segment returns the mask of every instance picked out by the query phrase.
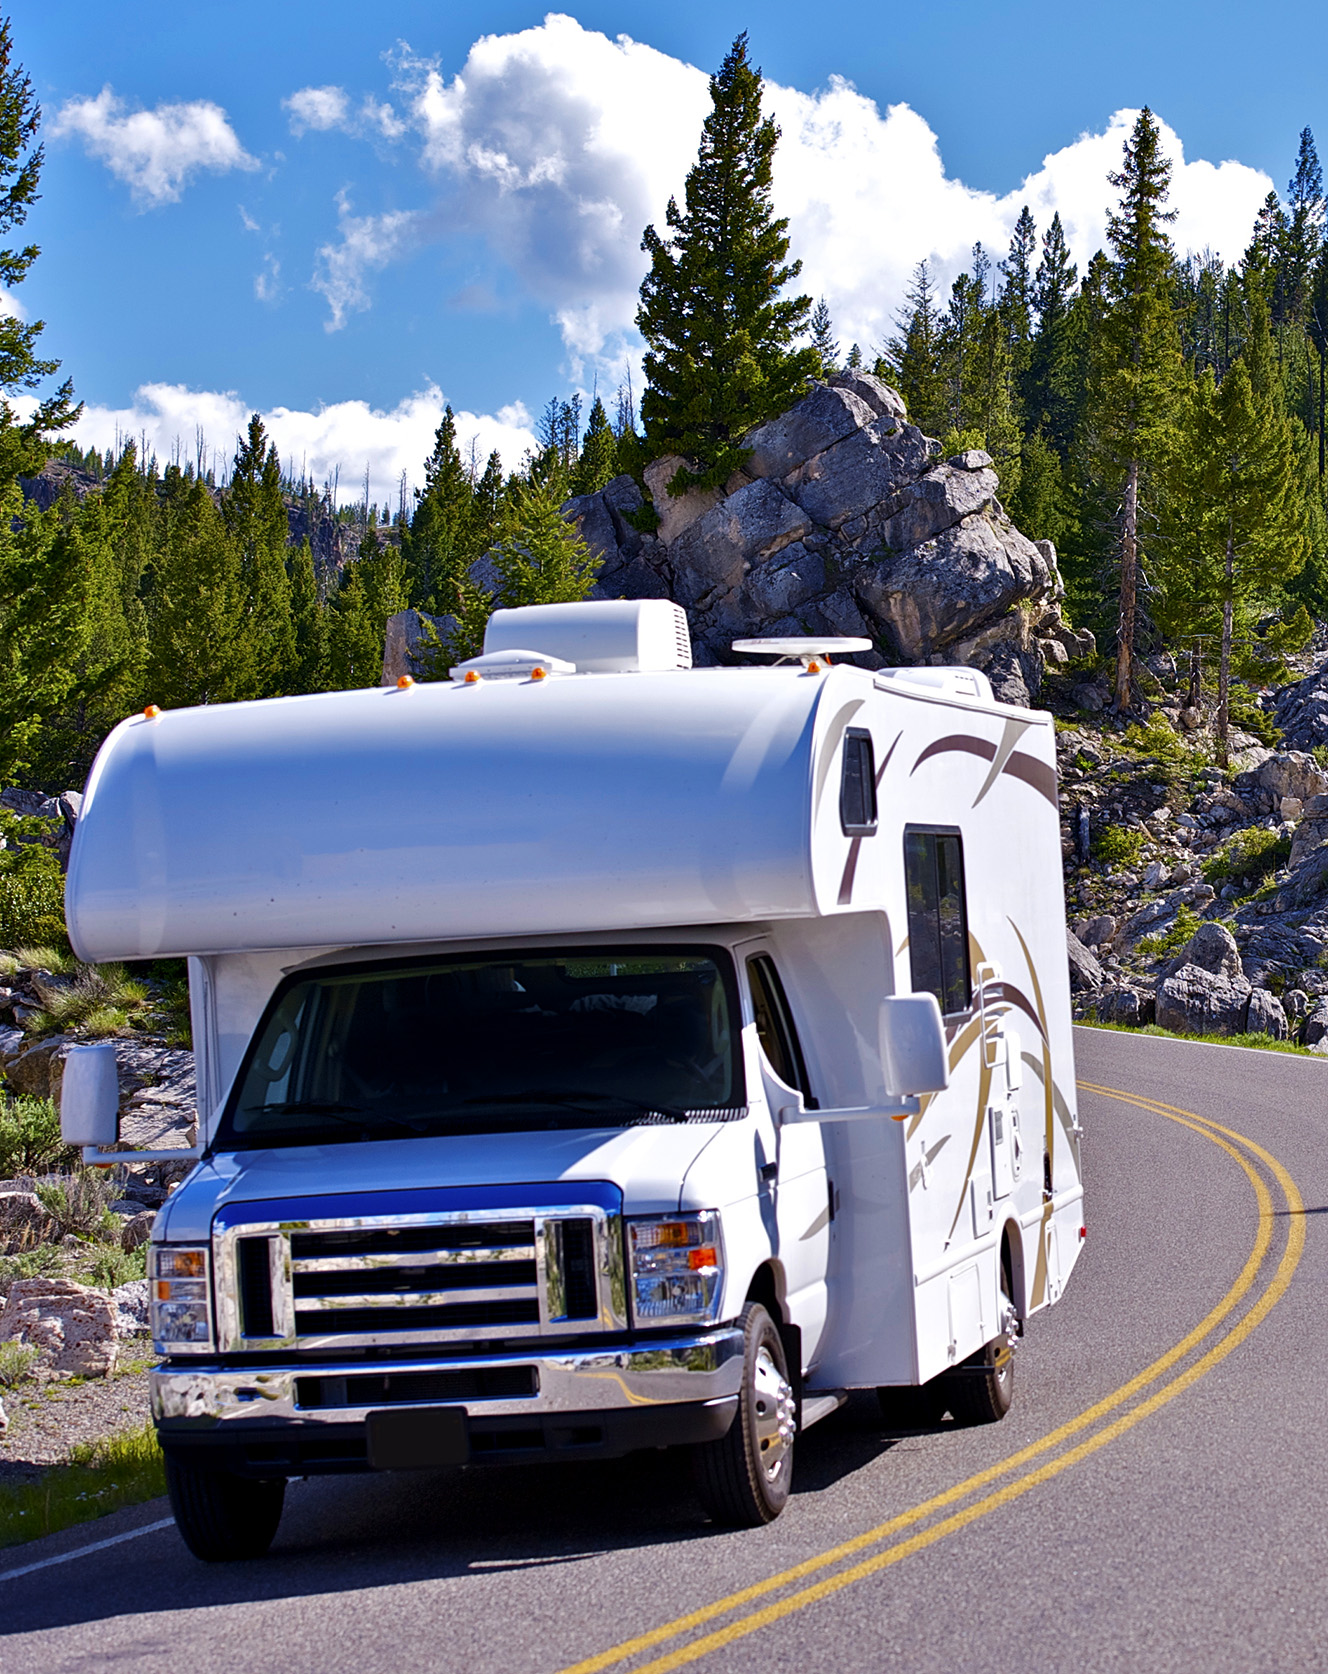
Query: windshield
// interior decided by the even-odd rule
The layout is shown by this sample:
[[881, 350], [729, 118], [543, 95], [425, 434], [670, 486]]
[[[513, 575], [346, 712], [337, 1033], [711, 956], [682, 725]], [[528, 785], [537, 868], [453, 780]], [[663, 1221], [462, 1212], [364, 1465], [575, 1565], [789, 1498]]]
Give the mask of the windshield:
[[719, 948], [636, 949], [500, 954], [324, 970], [293, 978], [279, 991], [238, 1077], [215, 1147], [230, 1148], [559, 1127], [620, 1126], [646, 1121], [723, 1120], [744, 1114], [739, 1022], [730, 957]]

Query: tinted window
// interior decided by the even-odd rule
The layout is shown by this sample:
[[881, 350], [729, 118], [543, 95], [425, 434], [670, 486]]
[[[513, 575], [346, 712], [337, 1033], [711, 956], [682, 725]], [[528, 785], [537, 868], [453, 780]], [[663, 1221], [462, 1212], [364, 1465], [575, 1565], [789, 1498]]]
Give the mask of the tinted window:
[[281, 990], [256, 1038], [228, 1108], [217, 1145], [246, 1146], [549, 1127], [619, 1126], [642, 1120], [718, 1119], [739, 1112], [744, 1102], [731, 963], [721, 950], [636, 949], [547, 952], [342, 968], [304, 974]]
[[968, 1010], [971, 998], [962, 843], [959, 833], [909, 829], [905, 835], [905, 870], [912, 988], [916, 991], [934, 993], [944, 1013], [950, 1014]]
[[808, 1108], [817, 1108], [810, 1089], [804, 1060], [783, 987], [773, 960], [767, 955], [758, 955], [748, 959], [747, 968], [758, 1039], [767, 1059], [778, 1077], [788, 1085], [801, 1091]]
[[877, 804], [873, 745], [870, 733], [864, 729], [850, 728], [845, 733], [840, 800], [841, 827], [846, 836], [862, 836], [874, 834], [877, 828]]

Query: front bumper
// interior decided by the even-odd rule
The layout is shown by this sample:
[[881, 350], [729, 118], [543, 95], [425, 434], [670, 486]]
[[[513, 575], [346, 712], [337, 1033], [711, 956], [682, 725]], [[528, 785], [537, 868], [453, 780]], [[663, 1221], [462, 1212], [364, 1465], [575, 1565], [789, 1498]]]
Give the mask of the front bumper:
[[[367, 1469], [365, 1426], [368, 1413], [392, 1406], [444, 1405], [465, 1409], [474, 1462], [522, 1462], [541, 1457], [616, 1456], [640, 1448], [707, 1440], [726, 1433], [736, 1408], [742, 1373], [743, 1340], [737, 1328], [723, 1328], [685, 1337], [672, 1336], [634, 1345], [525, 1354], [514, 1352], [459, 1358], [322, 1362], [282, 1366], [162, 1365], [150, 1374], [152, 1411], [163, 1446], [255, 1475]], [[376, 1390], [415, 1387], [430, 1376], [464, 1382], [467, 1373], [497, 1389], [525, 1380], [531, 1392], [423, 1402], [391, 1396], [359, 1401], [353, 1392], [371, 1379]], [[341, 1378], [348, 1381], [344, 1405], [336, 1401]], [[318, 1405], [307, 1404], [316, 1389]]]

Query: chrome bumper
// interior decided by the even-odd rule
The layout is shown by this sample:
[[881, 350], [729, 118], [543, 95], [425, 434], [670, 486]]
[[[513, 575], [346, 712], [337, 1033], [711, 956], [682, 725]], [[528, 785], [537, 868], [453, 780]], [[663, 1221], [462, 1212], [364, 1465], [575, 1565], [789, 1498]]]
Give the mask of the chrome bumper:
[[302, 1378], [328, 1379], [363, 1374], [450, 1372], [507, 1367], [534, 1367], [536, 1393], [513, 1398], [471, 1399], [442, 1404], [464, 1406], [471, 1417], [539, 1416], [712, 1402], [737, 1396], [741, 1385], [743, 1337], [737, 1328], [722, 1328], [693, 1336], [668, 1338], [630, 1349], [593, 1349], [535, 1354], [517, 1352], [433, 1360], [403, 1359], [307, 1364], [298, 1366], [154, 1368], [149, 1377], [153, 1418], [166, 1426], [205, 1427], [221, 1422], [237, 1436], [246, 1425], [267, 1426], [287, 1420], [304, 1425], [361, 1423], [375, 1406], [300, 1406], [296, 1381]]

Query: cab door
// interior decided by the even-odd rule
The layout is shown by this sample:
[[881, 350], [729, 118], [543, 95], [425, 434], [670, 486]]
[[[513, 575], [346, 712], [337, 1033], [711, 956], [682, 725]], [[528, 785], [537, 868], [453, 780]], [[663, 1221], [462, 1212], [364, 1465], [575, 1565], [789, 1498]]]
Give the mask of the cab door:
[[746, 988], [761, 1057], [762, 1078], [776, 1128], [776, 1162], [765, 1185], [774, 1200], [777, 1256], [784, 1270], [786, 1304], [791, 1322], [802, 1330], [804, 1363], [810, 1365], [823, 1332], [827, 1309], [827, 1273], [833, 1213], [822, 1132], [819, 1123], [781, 1123], [779, 1109], [794, 1104], [799, 1093], [807, 1108], [817, 1108], [817, 1098], [809, 1079], [795, 1022], [772, 950], [764, 944], [748, 944], [737, 951], [742, 962]]

